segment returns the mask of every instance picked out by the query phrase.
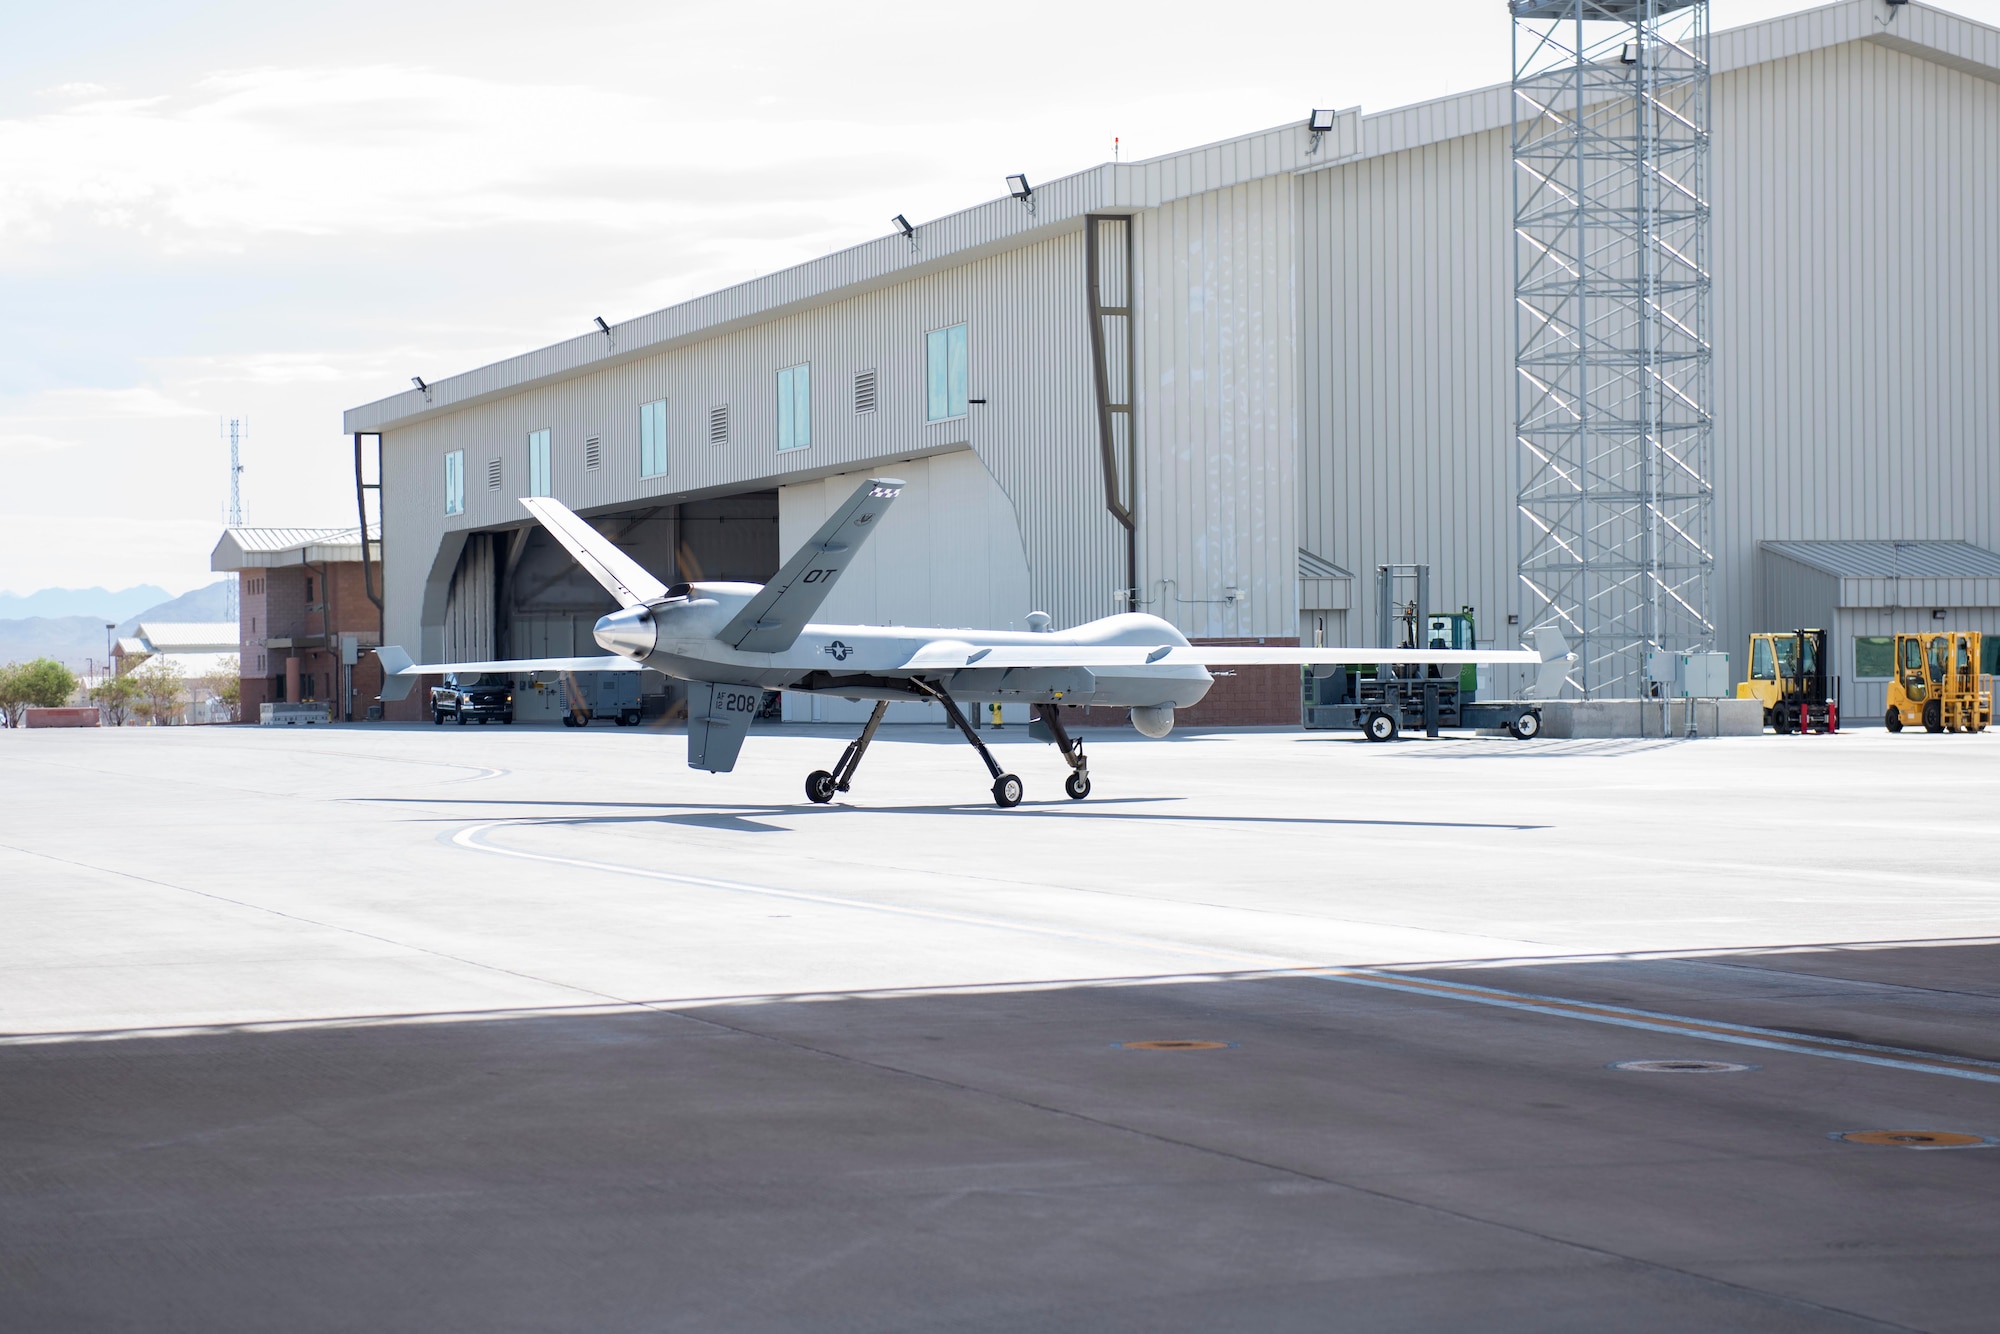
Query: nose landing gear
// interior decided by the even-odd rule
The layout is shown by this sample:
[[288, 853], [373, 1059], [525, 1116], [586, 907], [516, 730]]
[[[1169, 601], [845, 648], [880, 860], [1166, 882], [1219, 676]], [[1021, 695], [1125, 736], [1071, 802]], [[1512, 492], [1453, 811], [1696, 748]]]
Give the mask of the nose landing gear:
[[806, 778], [805, 790], [808, 799], [816, 804], [828, 804], [837, 792], [848, 792], [853, 775], [877, 731], [888, 707], [888, 700], [877, 701], [861, 735], [847, 747], [832, 773], [824, 770], [815, 771]]
[[1050, 731], [1064, 758], [1072, 771], [1065, 780], [1064, 791], [1071, 800], [1085, 799], [1091, 791], [1087, 760], [1080, 740], [1071, 737], [1063, 726], [1058, 705], [1051, 703], [1035, 705], [1039, 718]]

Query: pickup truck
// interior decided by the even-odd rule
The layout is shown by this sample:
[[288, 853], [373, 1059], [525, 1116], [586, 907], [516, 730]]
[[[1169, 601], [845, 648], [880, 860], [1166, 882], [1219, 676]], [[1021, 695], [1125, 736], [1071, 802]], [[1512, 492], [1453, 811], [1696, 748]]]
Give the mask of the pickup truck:
[[483, 724], [494, 718], [509, 725], [515, 721], [511, 678], [496, 674], [446, 674], [442, 684], [431, 689], [430, 700], [434, 724], [441, 725], [450, 717], [460, 725], [475, 720]]

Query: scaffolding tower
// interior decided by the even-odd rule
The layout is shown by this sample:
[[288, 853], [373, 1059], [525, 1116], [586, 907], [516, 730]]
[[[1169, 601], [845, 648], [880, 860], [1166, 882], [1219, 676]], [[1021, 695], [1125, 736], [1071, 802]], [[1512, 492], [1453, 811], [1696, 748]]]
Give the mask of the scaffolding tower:
[[1518, 551], [1521, 625], [1557, 625], [1578, 651], [1570, 682], [1590, 698], [1642, 695], [1645, 651], [1713, 646], [1710, 579], [1713, 573], [1708, 223], [1708, 0], [1509, 0], [1513, 21], [1514, 306]]

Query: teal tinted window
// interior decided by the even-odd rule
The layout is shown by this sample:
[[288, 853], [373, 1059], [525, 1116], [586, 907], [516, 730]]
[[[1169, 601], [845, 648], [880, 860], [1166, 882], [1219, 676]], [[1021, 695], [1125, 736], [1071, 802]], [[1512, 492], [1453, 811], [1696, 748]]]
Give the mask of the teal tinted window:
[[640, 405], [640, 469], [642, 477], [656, 477], [666, 475], [668, 471], [666, 421], [666, 399]]
[[809, 363], [779, 370], [777, 378], [778, 451], [784, 451], [806, 448], [811, 444]]
[[967, 410], [966, 325], [956, 325], [927, 334], [926, 361], [926, 421], [939, 421], [964, 416]]
[[448, 515], [463, 514], [465, 501], [464, 482], [464, 454], [461, 450], [447, 453], [444, 457], [444, 487], [445, 497], [444, 512]]
[[1884, 679], [1894, 676], [1894, 641], [1892, 637], [1856, 637], [1854, 643], [1855, 677], [1862, 679]]
[[1981, 672], [1988, 674], [2000, 675], [2000, 635], [1984, 635], [1982, 639], [1981, 660]]
[[544, 429], [528, 434], [528, 492], [530, 496], [542, 497], [550, 495], [550, 430]]

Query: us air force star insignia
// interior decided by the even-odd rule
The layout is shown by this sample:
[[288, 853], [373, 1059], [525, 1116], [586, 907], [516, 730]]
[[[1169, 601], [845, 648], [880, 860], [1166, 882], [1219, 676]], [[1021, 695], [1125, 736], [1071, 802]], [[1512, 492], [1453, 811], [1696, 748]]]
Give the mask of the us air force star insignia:
[[844, 661], [854, 651], [852, 647], [839, 640], [835, 640], [823, 647], [823, 652], [839, 661]]

